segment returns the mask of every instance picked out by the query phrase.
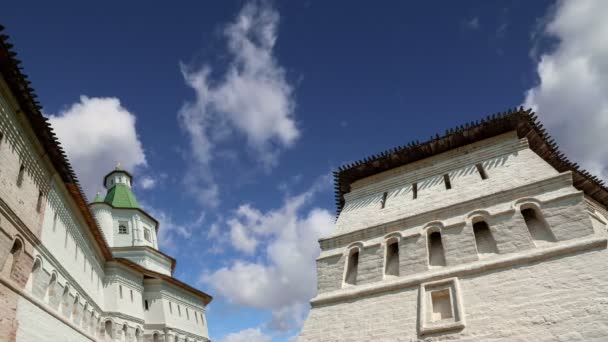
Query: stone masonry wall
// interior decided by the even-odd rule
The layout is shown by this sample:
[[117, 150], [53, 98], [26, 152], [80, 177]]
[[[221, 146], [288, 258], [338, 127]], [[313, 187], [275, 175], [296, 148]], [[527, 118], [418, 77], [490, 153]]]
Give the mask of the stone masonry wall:
[[608, 251], [604, 248], [574, 254], [559, 256], [543, 261], [500, 270], [486, 272], [460, 278], [466, 326], [462, 331], [420, 337], [417, 332], [417, 305], [418, 288], [416, 287], [368, 296], [338, 304], [330, 304], [313, 308], [305, 324], [298, 342], [317, 341], [445, 341], [449, 340], [486, 342], [491, 341], [536, 341], [540, 342], [561, 341], [605, 341], [608, 337], [608, 275], [604, 268], [608, 260]]

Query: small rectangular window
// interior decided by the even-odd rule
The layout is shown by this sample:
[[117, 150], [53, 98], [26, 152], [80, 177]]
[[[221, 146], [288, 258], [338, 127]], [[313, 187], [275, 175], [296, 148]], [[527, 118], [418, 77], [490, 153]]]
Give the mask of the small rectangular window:
[[148, 228], [144, 228], [144, 237], [146, 241], [151, 242], [151, 234], [149, 229]]
[[446, 189], [448, 190], [452, 188], [450, 180], [449, 174], [444, 174], [444, 176], [443, 176]]
[[197, 325], [198, 323], [198, 314], [195, 310], [195, 318]]
[[18, 175], [17, 180], [17, 186], [20, 187], [21, 187], [23, 182], [24, 176], [25, 168], [24, 164], [21, 164]]
[[381, 209], [385, 208], [387, 197], [387, 192], [384, 192], [382, 196], [381, 203]]
[[460, 298], [458, 280], [457, 278], [452, 278], [421, 284], [420, 289], [419, 298], [422, 298], [418, 307], [419, 313], [418, 317], [419, 321], [419, 331], [422, 335], [453, 330], [460, 330], [465, 327], [464, 312]]
[[413, 195], [413, 199], [417, 199], [418, 191], [418, 187], [417, 183], [413, 183], [412, 186]]
[[451, 301], [449, 289], [442, 289], [444, 290], [433, 291], [431, 292], [432, 304], [432, 321], [434, 322], [444, 320], [453, 317]]
[[476, 164], [476, 168], [482, 179], [483, 180], [487, 179], [488, 177], [482, 164], [481, 163], [477, 163], [479, 164]]
[[128, 234], [127, 222], [120, 222], [119, 225], [119, 234]]
[[145, 300], [144, 303], [144, 307], [145, 311], [148, 311], [149, 309], [149, 305], [147, 300]]
[[186, 310], [187, 320], [189, 320], [189, 311], [187, 307]]
[[178, 314], [180, 318], [181, 316], [181, 307], [178, 303]]
[[133, 296], [133, 292], [134, 291], [130, 290], [130, 298], [132, 303], [134, 299]]
[[172, 302], [169, 302], [170, 315], [171, 314], [173, 314], [172, 306]]
[[56, 230], [58, 218], [58, 214], [56, 211], [54, 214], [53, 222], [53, 226], [52, 227], [54, 233]]
[[119, 285], [119, 296], [121, 300], [123, 297], [122, 285]]
[[36, 208], [37, 212], [40, 213], [42, 209], [43, 199], [43, 195], [42, 191], [39, 191], [39, 193]]

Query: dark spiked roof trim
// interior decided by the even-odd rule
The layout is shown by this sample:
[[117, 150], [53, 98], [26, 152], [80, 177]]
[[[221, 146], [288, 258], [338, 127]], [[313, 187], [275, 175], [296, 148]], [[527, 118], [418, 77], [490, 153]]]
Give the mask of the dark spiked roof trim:
[[559, 149], [556, 143], [548, 134], [533, 112], [520, 107], [503, 113], [494, 114], [480, 120], [447, 130], [443, 136], [437, 135], [422, 143], [415, 141], [403, 146], [397, 147], [341, 167], [334, 174], [337, 214], [341, 212], [344, 205], [344, 195], [351, 191], [351, 184], [358, 180], [404, 165], [488, 138], [512, 131], [516, 131], [519, 138], [527, 138], [530, 148], [559, 172], [571, 171], [573, 175], [573, 185], [604, 206], [608, 206], [608, 190], [601, 180], [582, 169], [575, 163], [569, 161]]
[[28, 78], [22, 71], [21, 62], [14, 51], [12, 51], [13, 45], [8, 42], [9, 37], [2, 33], [4, 27], [0, 25], [0, 72], [16, 99], [23, 114], [27, 119], [57, 172], [65, 184], [67, 189], [81, 211], [104, 256], [110, 260], [111, 252], [107, 247], [95, 220], [89, 210], [86, 198], [64, 151], [46, 117], [42, 115], [40, 105]]

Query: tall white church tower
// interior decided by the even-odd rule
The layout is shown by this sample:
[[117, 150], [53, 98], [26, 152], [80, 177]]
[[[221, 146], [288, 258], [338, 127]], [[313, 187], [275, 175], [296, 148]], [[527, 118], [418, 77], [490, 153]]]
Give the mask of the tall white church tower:
[[157, 238], [159, 225], [157, 220], [141, 208], [132, 190], [133, 176], [128, 172], [117, 167], [103, 178], [103, 184], [106, 190], [105, 197], [99, 192], [90, 206], [95, 217], [114, 256], [129, 259], [151, 270], [170, 275], [175, 260], [158, 251], [158, 242]]

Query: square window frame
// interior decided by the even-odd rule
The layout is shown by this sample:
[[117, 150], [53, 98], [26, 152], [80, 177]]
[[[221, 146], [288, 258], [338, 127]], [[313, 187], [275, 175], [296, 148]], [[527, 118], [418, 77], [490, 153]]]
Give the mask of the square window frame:
[[[461, 292], [458, 279], [454, 277], [431, 282], [421, 283], [419, 290], [418, 317], [418, 326], [419, 334], [422, 335], [457, 330], [461, 330], [465, 328], [465, 314], [463, 306]], [[452, 318], [435, 322], [430, 321], [429, 317], [432, 310], [431, 292], [439, 290], [445, 290], [449, 290], [453, 314]]]

